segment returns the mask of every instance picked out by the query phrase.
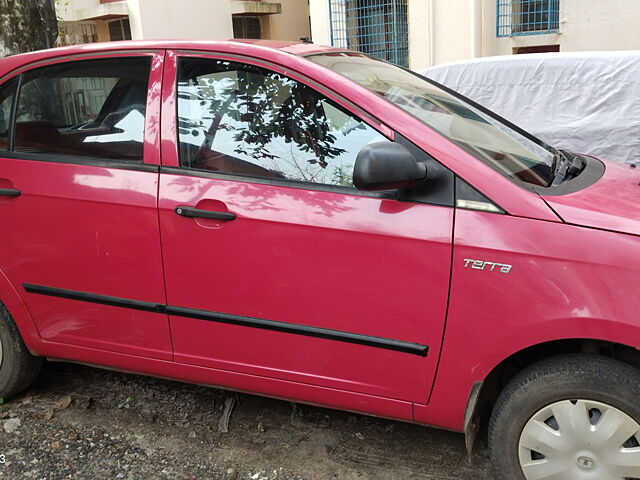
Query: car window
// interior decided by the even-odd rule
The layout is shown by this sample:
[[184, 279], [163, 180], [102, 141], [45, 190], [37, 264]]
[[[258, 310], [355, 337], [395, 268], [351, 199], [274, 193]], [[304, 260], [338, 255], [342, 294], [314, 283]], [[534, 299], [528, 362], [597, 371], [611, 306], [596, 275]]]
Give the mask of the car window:
[[130, 57], [72, 62], [34, 69], [24, 74], [18, 100], [15, 135], [15, 151], [32, 153], [64, 155], [119, 160], [142, 161], [143, 155], [145, 116], [150, 66], [149, 57]]
[[366, 144], [387, 140], [382, 135], [315, 90], [284, 75], [258, 67], [229, 61], [206, 59], [182, 59], [179, 65], [178, 82], [178, 119], [181, 167], [268, 178], [293, 180], [333, 185], [352, 186], [352, 173], [357, 154]]
[[8, 148], [8, 143], [11, 111], [14, 95], [16, 82], [15, 80], [11, 80], [0, 87], [0, 151], [7, 150]]
[[445, 91], [428, 80], [402, 68], [357, 52], [332, 52], [325, 54], [311, 55], [308, 59], [333, 71], [379, 95], [415, 117], [474, 156], [510, 179], [538, 186], [549, 186], [554, 178], [554, 153], [504, 123]]

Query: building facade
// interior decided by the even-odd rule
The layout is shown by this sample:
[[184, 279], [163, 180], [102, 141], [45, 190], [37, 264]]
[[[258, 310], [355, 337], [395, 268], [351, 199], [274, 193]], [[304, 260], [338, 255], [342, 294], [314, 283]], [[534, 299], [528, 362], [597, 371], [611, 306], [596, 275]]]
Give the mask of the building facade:
[[640, 4], [635, 0], [345, 0], [310, 0], [312, 39], [317, 43], [357, 49], [417, 70], [438, 64], [486, 56], [539, 52], [640, 49]]
[[303, 37], [310, 37], [309, 9], [308, 0], [96, 0], [60, 0], [57, 4], [60, 32], [58, 45], [124, 40], [164, 39], [226, 40], [232, 38], [254, 38], [288, 40], [297, 40]]

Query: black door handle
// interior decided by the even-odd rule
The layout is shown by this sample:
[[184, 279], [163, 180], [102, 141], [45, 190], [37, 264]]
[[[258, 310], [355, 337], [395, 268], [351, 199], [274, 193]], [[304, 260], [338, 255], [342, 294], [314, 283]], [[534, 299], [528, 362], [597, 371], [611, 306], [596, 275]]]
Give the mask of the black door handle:
[[182, 216], [192, 218], [199, 218], [214, 219], [228, 221], [236, 219], [236, 215], [232, 213], [226, 212], [222, 212], [198, 209], [193, 207], [185, 206], [179, 206], [175, 208], [175, 213]]
[[21, 195], [21, 191], [16, 189], [0, 188], [0, 196], [15, 197], [19, 196]]

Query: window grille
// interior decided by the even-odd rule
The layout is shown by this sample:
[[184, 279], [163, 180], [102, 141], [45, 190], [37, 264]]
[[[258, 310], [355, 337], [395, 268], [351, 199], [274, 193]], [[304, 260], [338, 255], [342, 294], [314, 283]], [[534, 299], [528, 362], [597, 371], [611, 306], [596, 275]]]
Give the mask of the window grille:
[[108, 26], [110, 35], [110, 40], [112, 41], [131, 40], [132, 38], [130, 27], [130, 22], [128, 18], [122, 18], [124, 19], [119, 19], [108, 22]]
[[331, 44], [336, 47], [353, 49], [366, 53], [402, 66], [408, 66], [408, 35], [407, 0], [328, 0], [330, 9]]
[[555, 33], [559, 31], [559, 0], [497, 0], [497, 37], [540, 34]]
[[261, 39], [262, 35], [261, 22], [260, 17], [240, 14], [232, 15], [234, 38], [245, 39]]

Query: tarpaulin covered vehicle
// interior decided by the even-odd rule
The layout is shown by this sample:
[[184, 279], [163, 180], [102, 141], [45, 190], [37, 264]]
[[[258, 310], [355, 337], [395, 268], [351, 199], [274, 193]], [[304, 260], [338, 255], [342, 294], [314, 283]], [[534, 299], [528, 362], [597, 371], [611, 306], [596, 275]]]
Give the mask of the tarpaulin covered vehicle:
[[590, 154], [605, 159], [631, 163], [640, 161], [640, 51], [616, 51], [612, 52], [585, 52], [549, 53], [492, 57], [440, 65], [424, 70], [422, 74], [466, 96], [497, 113], [557, 148]]

